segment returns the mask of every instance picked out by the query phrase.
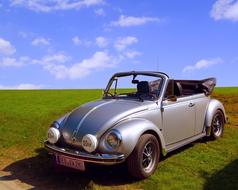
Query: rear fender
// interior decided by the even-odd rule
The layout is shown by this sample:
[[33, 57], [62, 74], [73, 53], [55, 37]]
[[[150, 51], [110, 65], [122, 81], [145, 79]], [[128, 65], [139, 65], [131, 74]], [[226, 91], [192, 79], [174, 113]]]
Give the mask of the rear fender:
[[227, 117], [224, 106], [223, 105], [221, 102], [215, 99], [211, 99], [208, 106], [205, 119], [205, 128], [207, 132], [207, 136], [211, 135], [210, 134], [210, 131], [212, 123], [212, 121], [213, 117], [217, 110], [221, 110], [223, 114], [224, 118], [224, 122], [226, 123], [228, 118]]

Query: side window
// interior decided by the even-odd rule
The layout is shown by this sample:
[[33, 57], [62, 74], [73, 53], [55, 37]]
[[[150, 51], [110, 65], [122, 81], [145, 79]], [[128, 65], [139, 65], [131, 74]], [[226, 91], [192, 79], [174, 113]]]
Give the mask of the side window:
[[174, 95], [174, 80], [169, 80], [169, 81], [166, 91], [164, 99], [165, 97], [165, 99], [169, 97], [170, 96]]
[[158, 80], [150, 81], [149, 83], [150, 91], [153, 95], [154, 94], [158, 96], [160, 92], [161, 79], [159, 79]]
[[169, 97], [170, 96], [175, 96], [179, 97], [182, 96], [183, 92], [182, 87], [180, 83], [181, 82], [176, 81], [171, 79], [171, 81], [170, 79], [166, 90], [165, 97], [164, 97], [165, 99]]

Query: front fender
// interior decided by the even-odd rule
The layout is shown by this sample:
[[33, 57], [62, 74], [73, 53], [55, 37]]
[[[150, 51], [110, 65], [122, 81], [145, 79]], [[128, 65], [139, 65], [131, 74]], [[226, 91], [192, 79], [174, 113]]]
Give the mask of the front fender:
[[[115, 152], [122, 153], [126, 156], [125, 157], [129, 156], [135, 147], [139, 139], [142, 134], [150, 131], [151, 132], [155, 133], [158, 139], [161, 146], [160, 148], [162, 149], [162, 153], [165, 154], [165, 142], [162, 134], [159, 128], [151, 122], [145, 119], [139, 118], [135, 118], [127, 120], [126, 120], [119, 123], [115, 126], [112, 128], [117, 130], [121, 133], [122, 139], [122, 141], [120, 147]], [[102, 137], [102, 140], [99, 146], [101, 151], [102, 150], [107, 152], [105, 144], [105, 136], [107, 133]]]
[[70, 113], [68, 113], [64, 115], [53, 122], [52, 125], [56, 125], [57, 127], [57, 124], [59, 128], [63, 126], [67, 119]]
[[208, 106], [206, 114], [205, 123], [205, 127], [209, 127], [210, 129], [212, 122], [212, 120], [214, 115], [217, 110], [221, 110], [223, 112], [225, 121], [224, 122], [228, 121], [227, 120], [227, 118], [224, 106], [223, 105], [221, 102], [215, 99], [211, 99]]

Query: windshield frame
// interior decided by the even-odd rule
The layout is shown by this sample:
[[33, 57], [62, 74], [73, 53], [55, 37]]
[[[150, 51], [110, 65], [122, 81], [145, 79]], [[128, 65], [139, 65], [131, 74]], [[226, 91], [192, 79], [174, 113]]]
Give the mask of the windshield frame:
[[[134, 77], [138, 75], [146, 76], [157, 77], [161, 79], [161, 81], [159, 93], [155, 99], [154, 100], [156, 101], [162, 96], [163, 90], [164, 85], [167, 78], [170, 78], [166, 74], [161, 72], [145, 71], [141, 71], [135, 72], [137, 71], [130, 71], [132, 72], [127, 72], [117, 73], [112, 76], [109, 81], [105, 89], [103, 94], [103, 98], [109, 98], [108, 93], [115, 79], [119, 80], [117, 78], [130, 76]], [[117, 96], [113, 97], [116, 98], [117, 98]]]

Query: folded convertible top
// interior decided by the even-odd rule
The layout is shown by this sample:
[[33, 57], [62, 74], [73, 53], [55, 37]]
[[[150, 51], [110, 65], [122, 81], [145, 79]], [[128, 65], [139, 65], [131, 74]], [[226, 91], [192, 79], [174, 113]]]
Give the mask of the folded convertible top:
[[207, 96], [211, 94], [212, 93], [214, 88], [216, 85], [216, 78], [207, 78], [209, 79], [205, 79], [201, 81], [202, 83], [202, 88], [204, 92]]
[[208, 96], [213, 92], [214, 88], [216, 85], [216, 78], [206, 78], [208, 79], [200, 80], [175, 80], [175, 82], [180, 84], [181, 86], [181, 94], [184, 95], [190, 95], [200, 93], [205, 93], [206, 96]]

